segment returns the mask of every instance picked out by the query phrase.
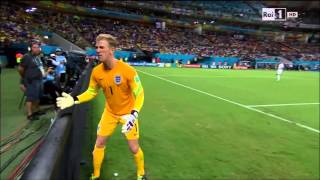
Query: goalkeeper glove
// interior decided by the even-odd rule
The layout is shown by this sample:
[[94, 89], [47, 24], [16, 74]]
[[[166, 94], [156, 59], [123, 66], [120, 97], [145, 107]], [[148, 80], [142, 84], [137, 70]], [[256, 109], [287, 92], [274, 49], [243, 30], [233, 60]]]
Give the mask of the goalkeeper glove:
[[132, 110], [131, 113], [132, 114], [128, 114], [121, 116], [121, 120], [122, 118], [125, 122], [122, 127], [122, 133], [126, 133], [130, 131], [134, 126], [134, 123], [138, 116], [138, 112], [136, 110]]
[[57, 103], [57, 107], [61, 108], [62, 109], [63, 109], [73, 106], [76, 102], [77, 99], [78, 101], [77, 97], [73, 97], [70, 95], [64, 92], [62, 93], [62, 97], [59, 97], [56, 99]]

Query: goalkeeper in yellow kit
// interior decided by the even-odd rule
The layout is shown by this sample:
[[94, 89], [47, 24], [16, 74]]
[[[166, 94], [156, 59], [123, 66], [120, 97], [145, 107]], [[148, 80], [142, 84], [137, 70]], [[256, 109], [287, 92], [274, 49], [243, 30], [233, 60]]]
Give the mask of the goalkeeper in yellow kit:
[[57, 106], [62, 109], [91, 100], [97, 95], [99, 87], [100, 89], [101, 87], [106, 98], [106, 105], [98, 126], [96, 143], [93, 152], [93, 164], [94, 170], [91, 179], [98, 179], [100, 176], [100, 170], [102, 162], [104, 158], [105, 150], [105, 145], [108, 139], [112, 134], [118, 124], [122, 123], [122, 133], [124, 133], [127, 139], [130, 149], [133, 154], [137, 168], [137, 180], [146, 180], [144, 168], [144, 157], [143, 152], [139, 145], [138, 141], [139, 137], [138, 114], [143, 104], [144, 98], [144, 91], [137, 73], [134, 68], [125, 63], [114, 58], [114, 51], [117, 43], [116, 38], [108, 34], [99, 34], [96, 39], [96, 49], [99, 60], [101, 63], [92, 70], [92, 72], [88, 89], [83, 93], [75, 97], [65, 93], [62, 94], [62, 97], [57, 98]]

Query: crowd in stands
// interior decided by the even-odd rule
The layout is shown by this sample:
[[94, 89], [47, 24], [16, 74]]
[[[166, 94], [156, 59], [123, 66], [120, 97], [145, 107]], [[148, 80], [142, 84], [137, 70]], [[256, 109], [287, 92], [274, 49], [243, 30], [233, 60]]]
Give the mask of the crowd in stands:
[[244, 57], [256, 58], [262, 56], [281, 56], [292, 60], [301, 58], [305, 54], [313, 54], [313, 59], [315, 60], [319, 59], [319, 52], [318, 44], [292, 43], [287, 44], [286, 42], [276, 42], [271, 39], [259, 39], [254, 36], [246, 36], [243, 38], [238, 38], [233, 34], [229, 34], [210, 32], [205, 32], [200, 35], [192, 30], [188, 29], [167, 27], [166, 30], [158, 29], [153, 25], [144, 25], [132, 22], [115, 21], [108, 19], [81, 18], [80, 20], [70, 22], [71, 23], [94, 47], [94, 37], [102, 32], [106, 32], [118, 37], [120, 49], [130, 49], [136, 46], [143, 50], [154, 51], [158, 51], [163, 53], [190, 54], [195, 54], [199, 56], [213, 56]]
[[30, 17], [24, 12], [23, 8], [19, 8], [17, 9], [12, 7], [6, 6], [0, 6], [1, 21], [0, 28], [1, 28], [0, 35], [0, 39], [1, 43], [5, 43], [3, 42], [8, 41], [15, 43], [21, 43], [26, 42], [27, 39], [38, 39], [39, 37], [37, 34], [33, 33], [33, 25], [31, 21], [30, 22]]
[[281, 56], [290, 60], [305, 58], [308, 60], [320, 60], [319, 43], [313, 44], [309, 44], [294, 42], [277, 42], [269, 38], [258, 37], [246, 35], [240, 38], [235, 33], [221, 33], [209, 31], [204, 31], [200, 34], [191, 29], [167, 26], [164, 30], [160, 28], [156, 28], [155, 24], [144, 24], [140, 23], [108, 19], [109, 18], [92, 18], [69, 14], [63, 14], [60, 12], [54, 12], [47, 10], [38, 10], [33, 13], [26, 13], [23, 8], [10, 5], [5, 6], [1, 6], [1, 13], [6, 14], [10, 14], [10, 16], [2, 16], [1, 33], [1, 42], [5, 39], [12, 41], [24, 41], [35, 35], [33, 33], [34, 29], [55, 32], [80, 47], [85, 48], [89, 46], [94, 47], [96, 36], [101, 33], [108, 33], [117, 37], [119, 42], [118, 50], [138, 48], [153, 52], [187, 54], [194, 54], [198, 56], [223, 56], [245, 58], [252, 59], [263, 56]]
[[76, 44], [81, 44], [86, 45], [88, 44], [83, 37], [77, 35], [77, 31], [68, 23], [65, 18], [70, 16], [64, 14], [51, 11], [41, 10], [36, 10], [33, 12], [26, 12], [25, 9], [20, 6], [12, 4], [11, 5], [5, 4], [0, 7], [1, 11], [1, 20], [2, 22], [0, 26], [1, 27], [0, 42], [10, 41], [12, 43], [20, 43], [27, 42], [31, 39], [41, 39], [42, 43], [46, 41], [36, 33], [37, 30], [44, 31], [55, 32], [63, 37]]
[[[108, 9], [112, 9], [110, 5], [114, 7], [116, 6], [129, 7], [124, 9], [129, 13], [146, 14], [150, 16], [149, 10], [155, 9], [154, 10], [151, 16], [156, 15], [157, 12], [169, 13], [177, 15], [182, 15], [186, 15], [194, 17], [212, 17], [216, 18], [224, 16], [235, 17], [244, 19], [251, 18], [258, 18], [261, 13], [259, 13], [258, 8], [259, 7], [253, 6], [248, 3], [240, 1], [233, 2], [225, 1], [166, 1], [162, 2], [154, 1], [147, 1], [143, 2], [139, 1], [129, 1], [115, 2], [109, 1], [111, 2], [106, 2], [107, 6], [103, 6], [103, 8]], [[256, 4], [260, 4], [260, 2], [256, 2]], [[134, 10], [133, 7], [137, 7]], [[185, 19], [188, 16], [184, 16]], [[156, 6], [158, 8], [153, 8]], [[179, 16], [177, 16], [179, 20]]]

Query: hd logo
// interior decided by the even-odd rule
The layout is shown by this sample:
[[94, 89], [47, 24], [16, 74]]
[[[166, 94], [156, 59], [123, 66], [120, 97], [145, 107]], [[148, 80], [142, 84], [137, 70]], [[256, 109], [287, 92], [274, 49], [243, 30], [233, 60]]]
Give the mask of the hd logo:
[[262, 8], [262, 21], [286, 21], [286, 8]]

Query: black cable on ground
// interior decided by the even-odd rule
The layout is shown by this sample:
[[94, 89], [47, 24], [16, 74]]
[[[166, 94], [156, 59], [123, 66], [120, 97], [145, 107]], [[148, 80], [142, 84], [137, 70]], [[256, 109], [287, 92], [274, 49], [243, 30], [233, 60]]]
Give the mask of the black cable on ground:
[[[30, 126], [32, 121], [28, 121], [16, 130], [11, 133], [7, 136], [3, 138], [1, 138], [0, 142], [0, 144], [1, 142], [0, 147], [4, 146], [9, 143], [13, 141], [18, 138], [18, 137], [22, 135], [21, 134], [20, 132], [26, 129]], [[51, 109], [52, 109], [51, 105], [50, 107], [43, 108], [43, 109], [39, 111], [44, 112], [45, 112]]]
[[17, 139], [17, 138], [13, 140], [17, 140], [13, 142], [11, 140], [11, 142], [7, 148], [5, 147], [0, 149], [0, 154], [1, 154], [7, 151], [12, 147], [13, 147], [13, 145], [18, 143], [24, 140], [34, 133], [40, 130], [45, 124], [46, 123], [42, 123], [36, 130], [32, 131], [24, 136], [24, 137]]
[[18, 132], [22, 130], [31, 123], [30, 122], [29, 120], [28, 122], [26, 122], [21, 126], [17, 129], [12, 132], [7, 136], [5, 137], [1, 137], [0, 142], [2, 142], [8, 139], [9, 138], [10, 138], [14, 135], [18, 133]]
[[13, 145], [14, 145], [22, 141], [27, 138], [35, 132], [37, 131], [33, 131], [27, 134], [23, 137], [18, 139], [15, 140], [17, 141], [12, 141], [14, 142], [8, 144], [8, 146], [3, 147], [5, 148], [0, 149], [0, 156], [3, 152], [4, 153], [9, 150], [9, 149], [13, 147]]
[[11, 158], [7, 160], [1, 168], [0, 166], [0, 173], [2, 173], [4, 169], [5, 170], [16, 158], [26, 150], [32, 146], [40, 140], [44, 135], [41, 136], [35, 141], [30, 144], [19, 151], [15, 154], [10, 157]]
[[16, 139], [20, 136], [21, 136], [22, 133], [20, 132], [28, 128], [31, 123], [29, 122], [31, 121], [28, 122], [24, 125], [13, 132], [8, 136], [4, 138], [2, 138], [0, 142], [1, 142], [0, 147], [4, 146], [12, 141]]
[[44, 142], [44, 138], [40, 139], [38, 142], [32, 149], [29, 153], [29, 154], [25, 156], [25, 157], [16, 167], [10, 174], [8, 177], [8, 180], [12, 180], [19, 179], [18, 177], [22, 175], [24, 170], [29, 162], [30, 162], [33, 157], [40, 148], [43, 142]]

